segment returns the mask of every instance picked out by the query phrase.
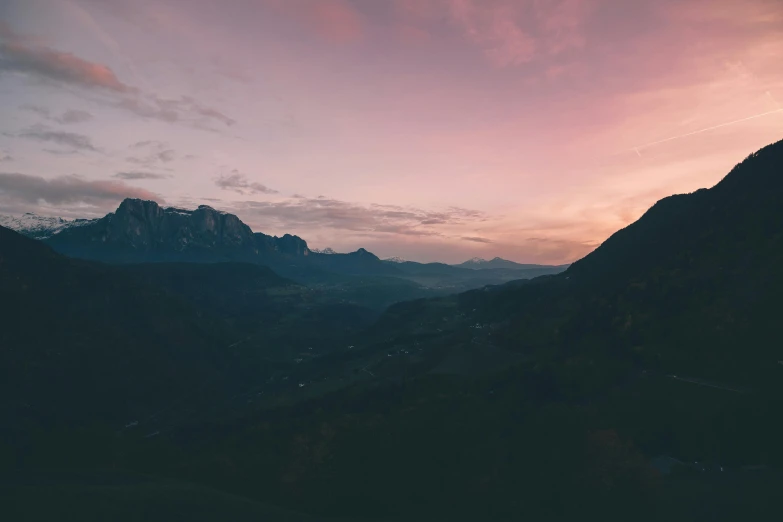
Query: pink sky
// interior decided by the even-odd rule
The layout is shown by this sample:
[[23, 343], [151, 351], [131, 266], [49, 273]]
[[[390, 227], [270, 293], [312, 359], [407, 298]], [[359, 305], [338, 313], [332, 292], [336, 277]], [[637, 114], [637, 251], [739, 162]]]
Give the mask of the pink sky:
[[575, 261], [664, 196], [713, 185], [750, 152], [783, 137], [783, 5], [777, 0], [661, 0], [654, 2], [611, 0], [5, 0], [0, 9], [0, 214], [38, 213], [79, 217], [103, 215], [127, 196], [153, 198], [165, 204], [191, 207], [204, 203], [237, 214], [255, 230], [271, 234], [295, 233], [314, 247], [351, 251], [363, 246], [382, 257], [399, 256], [413, 260], [456, 262], [475, 256], [499, 256], [523, 262], [561, 263]]

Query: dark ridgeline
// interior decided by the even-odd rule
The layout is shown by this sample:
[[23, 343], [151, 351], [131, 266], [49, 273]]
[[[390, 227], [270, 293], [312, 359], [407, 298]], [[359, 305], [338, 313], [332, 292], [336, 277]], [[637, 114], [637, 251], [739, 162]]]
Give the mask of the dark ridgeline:
[[203, 204], [195, 210], [164, 208], [152, 201], [125, 199], [116, 211], [89, 225], [67, 229], [47, 239], [47, 243], [58, 251], [69, 256], [116, 263], [163, 262], [214, 262], [237, 261], [258, 263], [281, 268], [290, 263], [305, 263], [314, 267], [322, 266], [340, 273], [357, 274], [394, 275], [399, 273], [394, 268], [381, 263], [377, 256], [363, 249], [347, 254], [323, 254], [310, 251], [303, 239], [289, 234], [279, 237], [254, 232], [235, 215], [218, 211]]
[[500, 258], [501, 257], [496, 257], [490, 260], [487, 260], [479, 258], [475, 258], [453, 266], [475, 270], [498, 269], [529, 269], [552, 268], [545, 265], [529, 264], [522, 264]]
[[[232, 396], [219, 396], [225, 383], [245, 381], [246, 376], [226, 379], [226, 356], [249, 362], [259, 350], [224, 352], [237, 337], [235, 324], [209, 301], [232, 298], [205, 277], [194, 287], [175, 279], [175, 269], [107, 266], [67, 259], [34, 242], [0, 229], [0, 283], [4, 298], [2, 340], [6, 407], [20, 418], [1, 456], [21, 471], [51, 467], [133, 470], [200, 484], [309, 513], [367, 520], [755, 520], [779, 518], [783, 425], [779, 420], [783, 399], [779, 320], [783, 290], [783, 141], [750, 155], [715, 187], [665, 199], [565, 272], [451, 296], [394, 304], [371, 329], [353, 334], [350, 348], [280, 368], [299, 383], [263, 407], [237, 406]], [[120, 221], [66, 230], [49, 244], [77, 255], [98, 257], [111, 236], [140, 256], [193, 252], [196, 257], [268, 255], [249, 229], [219, 213], [198, 210], [170, 218], [187, 220], [189, 233], [178, 231], [162, 246], [167, 210], [141, 202], [138, 211]], [[148, 430], [107, 436], [99, 425], [84, 429], [76, 440], [66, 425], [43, 434], [35, 428], [57, 420], [47, 401], [52, 397], [63, 419], [70, 413], [65, 375], [106, 397], [148, 397], [160, 392], [165, 407], [174, 390], [205, 378], [221, 367], [220, 383], [160, 422], [146, 425], [163, 433], [147, 440]], [[265, 295], [290, 288], [291, 283], [261, 270], [256, 287]], [[108, 399], [91, 400], [83, 390], [82, 417], [105, 418]], [[158, 364], [149, 378], [122, 380], [122, 365], [130, 365], [136, 376], [151, 356]], [[652, 464], [660, 461], [691, 463], [663, 477]], [[358, 251], [353, 272], [375, 264], [372, 254]], [[422, 265], [407, 268], [421, 278], [441, 268]], [[286, 251], [287, 259], [312, 258], [305, 248]], [[238, 499], [248, 520], [256, 504]], [[240, 293], [242, 277], [224, 286]], [[72, 361], [59, 373], [58, 356]], [[248, 363], [253, 375], [265, 365]], [[175, 369], [171, 361], [188, 361]]]
[[89, 225], [64, 230], [48, 239], [47, 243], [60, 252], [66, 255], [103, 261], [128, 263], [174, 261], [184, 262], [255, 261], [277, 255], [281, 256], [302, 257], [310, 253], [305, 241], [296, 236], [287, 235], [279, 237], [254, 232], [235, 215], [218, 211], [204, 204], [193, 211], [174, 208], [163, 208], [154, 202], [136, 199], [125, 199], [116, 211]]
[[236, 216], [203, 205], [194, 210], [161, 207], [156, 202], [126, 198], [115, 212], [82, 226], [67, 228], [46, 238], [45, 242], [57, 251], [68, 256], [111, 263], [183, 262], [192, 263], [242, 262], [266, 265], [281, 275], [303, 283], [325, 283], [346, 282], [345, 276], [386, 278], [386, 283], [406, 284], [410, 282], [436, 288], [446, 288], [452, 292], [563, 271], [565, 267], [526, 265], [507, 262], [493, 270], [470, 271], [439, 263], [424, 264], [411, 262], [399, 264], [381, 261], [376, 255], [362, 248], [350, 253], [323, 253], [310, 250], [303, 239], [289, 234], [278, 237], [254, 232]]
[[323, 254], [310, 251], [304, 239], [288, 234], [278, 237], [254, 232], [236, 216], [203, 205], [194, 210], [161, 207], [155, 202], [136, 199], [125, 199], [116, 211], [88, 225], [67, 229], [48, 238], [46, 242], [56, 250], [68, 256], [113, 263], [180, 262], [245, 262], [267, 265], [283, 275], [307, 282], [332, 280], [329, 274], [389, 276], [400, 275], [398, 271], [363, 249], [347, 254]]

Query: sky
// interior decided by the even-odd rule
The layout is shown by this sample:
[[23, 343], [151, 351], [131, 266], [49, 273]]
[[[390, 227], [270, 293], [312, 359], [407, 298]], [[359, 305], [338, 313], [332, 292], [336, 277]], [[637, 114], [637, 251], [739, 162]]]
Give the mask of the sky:
[[714, 185], [748, 154], [783, 137], [783, 3], [776, 0], [89, 0], [0, 0], [0, 214], [31, 213], [68, 217], [95, 217], [111, 212], [125, 196], [152, 199], [164, 205], [191, 208], [204, 204], [236, 214], [256, 231], [274, 235], [298, 234], [312, 247], [351, 251], [363, 247], [381, 256], [423, 261], [459, 262], [472, 257], [501, 257], [522, 262], [564, 264], [582, 257], [661, 198]]

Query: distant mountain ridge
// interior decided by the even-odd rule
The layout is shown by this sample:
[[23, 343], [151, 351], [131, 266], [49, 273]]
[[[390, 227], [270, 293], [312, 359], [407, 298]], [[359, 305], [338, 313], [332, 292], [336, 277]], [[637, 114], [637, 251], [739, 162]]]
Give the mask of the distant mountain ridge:
[[[523, 264], [496, 257], [490, 260], [482, 259], [484, 258], [475, 257], [460, 264], [452, 265], [453, 266], [477, 270], [484, 269], [495, 269], [499, 268], [512, 269], [533, 269], [547, 267], [547, 265], [533, 264]], [[561, 265], [564, 269], [569, 265]]]
[[33, 239], [45, 239], [65, 229], [88, 225], [98, 220], [96, 219], [75, 219], [71, 220], [60, 217], [52, 217], [42, 216], [32, 213], [26, 213], [19, 217], [3, 215], [0, 215], [0, 226], [13, 230]]
[[[330, 247], [320, 249], [308, 247], [305, 240], [295, 235], [271, 236], [253, 231], [235, 215], [215, 209], [207, 205], [201, 205], [194, 210], [160, 206], [156, 202], [137, 199], [125, 199], [116, 211], [101, 218], [84, 218], [70, 219], [26, 213], [20, 217], [0, 215], [0, 225], [34, 239], [45, 240], [70, 229], [89, 226], [87, 230], [80, 233], [68, 233], [50, 241], [51, 246], [67, 255], [81, 257], [78, 252], [89, 250], [87, 243], [131, 246], [134, 251], [132, 263], [145, 255], [155, 261], [170, 259], [158, 259], [166, 249], [183, 253], [199, 248], [210, 249], [225, 247], [252, 250], [254, 254], [277, 253], [296, 256], [321, 255], [350, 256], [370, 253], [363, 248], [348, 254], [339, 253]], [[476, 257], [462, 263], [449, 265], [433, 263], [439, 265], [473, 269], [503, 269], [524, 270], [546, 268], [565, 268], [569, 265], [556, 266], [518, 263], [498, 257], [489, 260]], [[385, 263], [418, 263], [395, 256], [381, 260]], [[103, 261], [106, 254], [96, 254], [98, 259]]]
[[71, 257], [114, 263], [183, 262], [243, 262], [266, 265], [281, 275], [300, 281], [322, 281], [330, 279], [329, 274], [388, 276], [401, 275], [395, 269], [384, 264], [377, 257], [363, 249], [348, 254], [338, 254], [330, 249], [324, 252], [309, 249], [305, 240], [295, 235], [286, 234], [280, 237], [255, 232], [235, 215], [202, 205], [193, 210], [161, 206], [155, 202], [138, 199], [125, 199], [116, 211], [79, 227], [65, 228], [43, 240], [59, 253]]
[[161, 206], [155, 202], [138, 199], [125, 199], [115, 211], [100, 219], [80, 221], [78, 226], [62, 226], [54, 233], [39, 233], [29, 227], [21, 232], [30, 237], [41, 239], [58, 252], [70, 257], [113, 263], [185, 262], [190, 263], [241, 262], [265, 265], [284, 277], [306, 284], [345, 281], [345, 277], [392, 277], [407, 285], [411, 281], [425, 288], [441, 291], [456, 291], [562, 271], [564, 267], [525, 265], [494, 259], [479, 268], [488, 269], [480, 272], [444, 264], [421, 264], [396, 259], [383, 261], [363, 247], [352, 253], [337, 253], [332, 248], [310, 249], [304, 239], [288, 233], [280, 237], [255, 232], [235, 215], [202, 205], [193, 210]]
[[193, 211], [171, 207], [165, 208], [152, 201], [136, 199], [125, 199], [115, 212], [78, 228], [66, 228], [49, 238], [47, 242], [58, 251], [73, 257], [84, 257], [105, 261], [122, 261], [126, 262], [195, 260], [206, 261], [249, 260], [255, 257], [276, 254], [296, 256], [308, 256], [310, 252], [305, 241], [296, 236], [288, 235], [277, 237], [254, 232], [235, 215], [216, 210], [204, 204]]

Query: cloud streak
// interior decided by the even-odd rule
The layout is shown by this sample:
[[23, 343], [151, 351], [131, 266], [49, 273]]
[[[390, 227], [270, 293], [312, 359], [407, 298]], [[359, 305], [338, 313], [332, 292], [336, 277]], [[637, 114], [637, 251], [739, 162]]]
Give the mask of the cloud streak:
[[364, 37], [366, 21], [360, 12], [347, 0], [320, 0], [316, 2], [311, 2], [307, 0], [261, 0], [265, 5], [305, 26], [314, 34], [327, 41], [335, 43], [346, 43], [358, 41]]
[[[0, 31], [0, 73], [10, 73], [19, 74], [48, 84], [72, 86], [87, 91], [110, 95], [108, 104], [118, 109], [130, 112], [140, 117], [159, 120], [170, 123], [181, 123], [211, 131], [210, 123], [218, 123], [231, 127], [236, 121], [215, 108], [206, 106], [189, 96], [181, 96], [177, 98], [165, 98], [149, 92], [145, 92], [135, 87], [122, 82], [108, 66], [81, 58], [70, 53], [62, 52], [45, 46], [32, 44], [9, 30]], [[62, 117], [74, 123], [85, 117], [83, 113], [73, 112]]]
[[487, 59], [497, 67], [510, 67], [522, 65], [542, 57], [550, 57], [585, 45], [586, 41], [582, 27], [590, 11], [594, 0], [395, 0], [396, 11], [408, 22], [421, 22], [437, 23], [444, 19], [460, 32], [463, 38], [482, 49]]
[[36, 126], [21, 132], [17, 136], [22, 138], [44, 142], [52, 143], [72, 148], [74, 150], [83, 151], [100, 152], [100, 149], [96, 147], [88, 136], [81, 134], [71, 132], [51, 130], [40, 126]]
[[139, 141], [130, 147], [135, 150], [149, 150], [147, 154], [140, 156], [128, 156], [125, 161], [138, 165], [143, 165], [149, 168], [154, 166], [159, 163], [170, 163], [176, 159], [176, 153], [167, 143], [153, 140]]
[[281, 201], [263, 202], [250, 201], [237, 204], [236, 210], [250, 221], [263, 227], [285, 230], [296, 230], [320, 228], [334, 230], [350, 231], [354, 233], [424, 237], [447, 236], [450, 227], [459, 227], [469, 223], [484, 222], [488, 218], [483, 212], [455, 207], [440, 211], [430, 211], [417, 208], [375, 204], [363, 205], [324, 197], [314, 198], [299, 197]]
[[276, 194], [279, 192], [260, 183], [249, 181], [247, 177], [236, 170], [232, 170], [231, 174], [226, 175], [222, 175], [215, 180], [215, 185], [221, 189], [233, 191], [239, 194]]
[[50, 179], [18, 173], [0, 173], [0, 206], [6, 211], [10, 208], [18, 207], [20, 203], [26, 204], [25, 208], [29, 209], [31, 205], [85, 205], [103, 208], [110, 208], [125, 198], [130, 197], [154, 200], [162, 202], [161, 198], [147, 190], [130, 186], [121, 181], [113, 180], [87, 180], [76, 175], [61, 176]]
[[774, 114], [783, 113], [783, 108], [779, 109], [757, 114], [743, 118], [711, 126], [687, 133], [678, 135], [633, 147], [633, 151], [640, 155], [639, 151], [649, 147], [688, 137], [703, 133], [744, 122]]
[[117, 93], [136, 93], [135, 89], [121, 82], [109, 67], [84, 60], [72, 54], [61, 52], [45, 47], [36, 47], [28, 46], [19, 41], [0, 41], [0, 71], [18, 73], [42, 79], [69, 84], [85, 88], [94, 88], [103, 89]]
[[164, 179], [170, 176], [150, 172], [138, 171], [123, 171], [115, 174], [113, 177], [126, 180], [156, 179]]
[[93, 119], [93, 115], [87, 111], [79, 110], [67, 110], [60, 116], [56, 118], [56, 121], [63, 124], [73, 124], [85, 122]]
[[481, 237], [471, 236], [464, 236], [460, 239], [467, 241], [478, 243], [488, 244], [493, 243], [493, 241], [489, 239]]
[[35, 105], [22, 105], [20, 109], [38, 114], [46, 119], [57, 123], [66, 125], [82, 123], [93, 119], [93, 115], [86, 111], [73, 109], [69, 109], [58, 115], [54, 114], [47, 108]]

